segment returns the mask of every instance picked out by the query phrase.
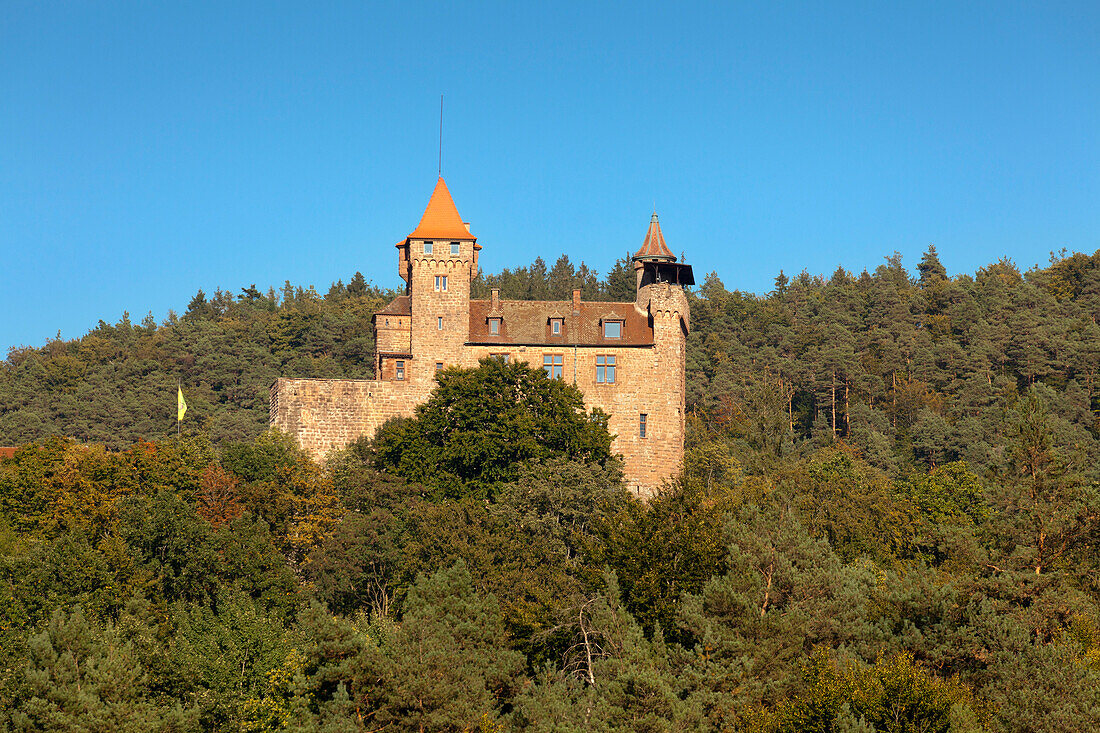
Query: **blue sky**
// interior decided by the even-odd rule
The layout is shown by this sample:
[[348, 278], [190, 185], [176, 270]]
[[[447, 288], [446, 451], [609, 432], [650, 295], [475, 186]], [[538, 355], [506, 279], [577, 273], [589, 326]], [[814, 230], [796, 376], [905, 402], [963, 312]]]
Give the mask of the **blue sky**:
[[1047, 261], [1051, 250], [1096, 251], [1100, 237], [1100, 3], [523, 3], [53, 3], [5, 0], [0, 12], [0, 349], [80, 336], [98, 322], [182, 312], [195, 291], [314, 283], [321, 292], [358, 270], [377, 284], [397, 287], [394, 243], [415, 227], [436, 177], [439, 94], [446, 94], [443, 172], [458, 207], [483, 246], [482, 265], [491, 272], [565, 254], [602, 271], [640, 245], [654, 204], [670, 247], [703, 274], [715, 270], [728, 288], [765, 293], [778, 272], [873, 269], [897, 249], [911, 268], [933, 242], [950, 273], [969, 272], [1007, 256], [1023, 268]]

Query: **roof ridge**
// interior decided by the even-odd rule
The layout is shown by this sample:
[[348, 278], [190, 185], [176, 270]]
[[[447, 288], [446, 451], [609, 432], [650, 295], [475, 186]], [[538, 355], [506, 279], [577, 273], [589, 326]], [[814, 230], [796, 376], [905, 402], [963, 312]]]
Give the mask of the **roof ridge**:
[[[535, 300], [500, 298], [498, 302], [541, 304], [567, 304], [572, 306], [572, 300], [568, 299], [562, 300]], [[582, 300], [581, 305], [614, 305], [633, 306], [635, 301], [600, 301]], [[470, 302], [491, 302], [491, 299], [485, 298], [471, 298]]]

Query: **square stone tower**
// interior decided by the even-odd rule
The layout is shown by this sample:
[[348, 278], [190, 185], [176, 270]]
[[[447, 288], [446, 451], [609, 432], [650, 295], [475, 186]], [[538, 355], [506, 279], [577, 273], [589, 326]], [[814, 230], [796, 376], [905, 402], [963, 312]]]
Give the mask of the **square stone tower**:
[[646, 496], [677, 475], [683, 460], [686, 338], [689, 321], [688, 303], [684, 287], [694, 284], [691, 266], [677, 262], [667, 246], [654, 212], [642, 246], [633, 259], [638, 291], [634, 303], [581, 301], [579, 289], [569, 301], [513, 301], [500, 299], [496, 290], [488, 301], [470, 299], [471, 284], [478, 271], [479, 244], [459, 214], [444, 181], [440, 177], [418, 226], [398, 245], [398, 272], [406, 284], [406, 292], [373, 316], [376, 345], [373, 380], [278, 379], [271, 387], [270, 423], [296, 437], [302, 447], [318, 458], [364, 435], [371, 435], [391, 417], [413, 415], [416, 406], [431, 396], [437, 370], [452, 365], [473, 367], [484, 357], [521, 360], [545, 369], [550, 377], [568, 380], [583, 392], [587, 408], [598, 407], [608, 413], [614, 451], [622, 454], [627, 484], [638, 494]]

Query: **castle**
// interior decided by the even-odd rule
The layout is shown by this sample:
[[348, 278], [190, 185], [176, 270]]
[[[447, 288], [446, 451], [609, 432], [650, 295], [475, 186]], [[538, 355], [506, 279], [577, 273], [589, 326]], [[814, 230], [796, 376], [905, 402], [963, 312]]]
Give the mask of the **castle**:
[[689, 320], [688, 302], [682, 286], [695, 284], [690, 266], [678, 262], [666, 245], [655, 213], [642, 246], [632, 259], [637, 282], [635, 302], [583, 302], [577, 289], [570, 301], [503, 301], [495, 289], [489, 300], [471, 300], [471, 283], [477, 277], [480, 245], [460, 216], [443, 179], [439, 178], [420, 223], [397, 247], [399, 274], [406, 284], [406, 291], [373, 316], [376, 349], [373, 380], [277, 378], [270, 391], [270, 424], [294, 436], [304, 450], [318, 458], [376, 430], [389, 418], [413, 415], [415, 406], [427, 400], [436, 382], [435, 373], [450, 365], [473, 367], [484, 357], [519, 360], [544, 368], [550, 377], [568, 380], [583, 392], [587, 409], [598, 407], [610, 415], [609, 430], [614, 437], [613, 452], [622, 453], [627, 484], [636, 494], [649, 495], [678, 472], [683, 459], [685, 387], [685, 342]]

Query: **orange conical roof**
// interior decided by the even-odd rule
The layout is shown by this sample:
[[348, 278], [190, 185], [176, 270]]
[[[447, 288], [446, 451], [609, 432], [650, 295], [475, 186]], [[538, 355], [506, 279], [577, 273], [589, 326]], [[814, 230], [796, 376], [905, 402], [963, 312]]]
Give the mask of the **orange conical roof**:
[[659, 224], [657, 215], [654, 211], [642, 248], [634, 256], [633, 260], [646, 260], [675, 262], [676, 258], [667, 247]]
[[418, 226], [409, 236], [410, 239], [477, 239], [470, 234], [457, 210], [443, 178], [440, 176]]

